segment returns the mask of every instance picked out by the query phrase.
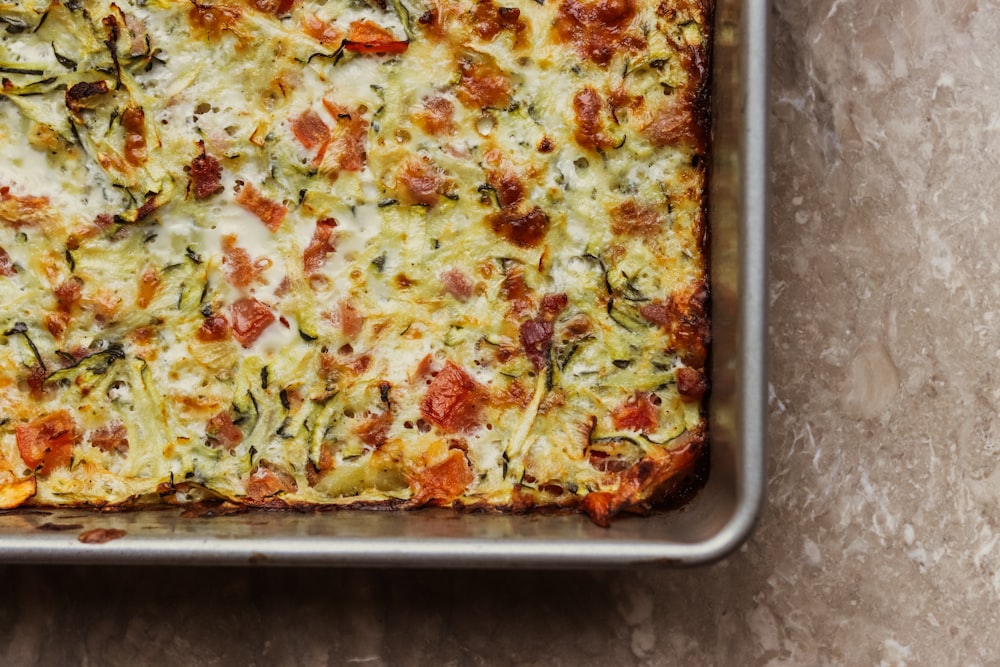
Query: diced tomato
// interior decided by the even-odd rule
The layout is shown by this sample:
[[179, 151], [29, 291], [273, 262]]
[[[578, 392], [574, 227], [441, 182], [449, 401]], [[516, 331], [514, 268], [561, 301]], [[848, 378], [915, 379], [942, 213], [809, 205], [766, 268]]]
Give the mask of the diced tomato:
[[390, 410], [386, 410], [367, 419], [353, 429], [353, 432], [358, 435], [365, 444], [375, 447], [379, 447], [385, 443], [390, 429], [393, 423], [393, 416]]
[[254, 263], [249, 253], [244, 249], [236, 246], [236, 235], [225, 235], [222, 239], [223, 260], [227, 277], [233, 286], [244, 288], [249, 286], [257, 277], [260, 271], [260, 267]]
[[243, 439], [243, 433], [234, 423], [230, 414], [228, 411], [223, 410], [210, 419], [206, 428], [206, 434], [211, 444], [222, 448], [228, 451], [232, 451]]
[[16, 441], [20, 454], [26, 465], [37, 470], [42, 474], [47, 474], [57, 468], [66, 466], [70, 463], [72, 447], [79, 441], [76, 424], [69, 410], [60, 410], [25, 424], [18, 425], [15, 430]]
[[617, 429], [625, 429], [648, 434], [656, 430], [658, 423], [658, 409], [651, 399], [651, 394], [644, 392], [637, 392], [611, 413], [613, 426]]
[[294, 493], [298, 488], [295, 479], [289, 474], [272, 467], [267, 461], [261, 461], [252, 472], [247, 483], [247, 497], [259, 502], [283, 492], [288, 493]]
[[414, 480], [418, 486], [417, 497], [424, 502], [432, 500], [442, 504], [450, 501], [462, 494], [475, 478], [474, 474], [463, 452], [458, 448], [449, 450], [446, 458], [442, 461], [418, 472], [414, 476]]
[[263, 195], [250, 183], [246, 183], [240, 190], [235, 199], [238, 204], [258, 217], [270, 231], [275, 232], [280, 226], [287, 212], [287, 208], [283, 204], [270, 200]]
[[338, 326], [346, 338], [353, 338], [361, 332], [364, 322], [364, 317], [354, 305], [348, 299], [341, 299], [337, 304], [337, 309], [333, 312], [325, 315], [334, 325]]
[[477, 425], [480, 415], [481, 398], [484, 390], [466, 371], [449, 360], [445, 366], [432, 381], [420, 405], [421, 413], [426, 420], [438, 426], [447, 432], [458, 432], [472, 429]]
[[210, 342], [223, 340], [228, 337], [230, 328], [228, 322], [225, 317], [217, 315], [206, 317], [196, 333], [196, 337], [203, 342]]
[[301, 114], [290, 121], [291, 129], [294, 135], [306, 149], [311, 150], [324, 143], [329, 139], [330, 135], [329, 129], [318, 114], [311, 109], [307, 109]]
[[338, 223], [334, 218], [326, 218], [318, 221], [312, 238], [303, 255], [303, 264], [305, 276], [311, 276], [316, 273], [326, 260], [327, 255], [335, 251], [335, 246], [332, 241], [332, 234]]
[[233, 336], [244, 348], [250, 347], [264, 331], [277, 320], [269, 307], [252, 297], [246, 297], [237, 301], [230, 306], [229, 311]]
[[347, 50], [360, 53], [375, 54], [400, 54], [407, 50], [409, 43], [405, 41], [399, 41], [391, 32], [368, 20], [359, 20], [351, 23], [346, 43], [344, 47]]

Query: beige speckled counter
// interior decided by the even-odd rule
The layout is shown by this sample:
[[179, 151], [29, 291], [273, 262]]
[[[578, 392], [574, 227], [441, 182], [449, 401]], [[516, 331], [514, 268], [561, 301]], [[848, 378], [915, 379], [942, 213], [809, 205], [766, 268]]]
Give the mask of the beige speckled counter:
[[982, 0], [775, 0], [774, 28], [771, 381], [769, 505], [750, 543], [727, 561], [705, 569], [602, 573], [502, 573], [1, 567], [0, 575], [0, 664], [435, 665], [517, 664], [530, 665], [792, 664], [899, 665], [999, 664], [1000, 543], [1000, 390], [1000, 189], [996, 188], [1000, 150], [1000, 5]]

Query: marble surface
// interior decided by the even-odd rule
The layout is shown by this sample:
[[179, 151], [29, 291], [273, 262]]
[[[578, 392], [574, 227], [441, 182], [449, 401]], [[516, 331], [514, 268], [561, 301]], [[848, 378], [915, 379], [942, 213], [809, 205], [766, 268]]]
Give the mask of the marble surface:
[[706, 569], [599, 573], [400, 572], [313, 570], [0, 567], [0, 661], [4, 664], [401, 665], [660, 665], [664, 664], [827, 665], [987, 665], [1000, 663], [1000, 526], [999, 320], [1000, 316], [1000, 195], [994, 186], [1000, 157], [999, 4], [982, 0], [774, 0], [774, 25], [769, 502], [755, 536], [732, 558]]

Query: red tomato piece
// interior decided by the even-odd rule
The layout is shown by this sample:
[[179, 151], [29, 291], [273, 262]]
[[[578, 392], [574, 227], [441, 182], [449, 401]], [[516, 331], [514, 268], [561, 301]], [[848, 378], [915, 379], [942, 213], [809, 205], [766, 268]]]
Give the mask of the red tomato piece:
[[66, 410], [60, 410], [25, 424], [18, 425], [15, 430], [16, 442], [22, 458], [27, 465], [45, 475], [57, 468], [66, 466], [71, 462], [71, 449], [79, 440], [76, 424], [70, 412]]
[[449, 361], [431, 382], [420, 406], [422, 416], [428, 421], [438, 426], [447, 432], [458, 432], [472, 429], [478, 424], [482, 388], [465, 370]]
[[233, 336], [244, 348], [250, 347], [264, 331], [277, 320], [269, 307], [252, 297], [247, 297], [237, 301], [230, 306], [229, 312]]

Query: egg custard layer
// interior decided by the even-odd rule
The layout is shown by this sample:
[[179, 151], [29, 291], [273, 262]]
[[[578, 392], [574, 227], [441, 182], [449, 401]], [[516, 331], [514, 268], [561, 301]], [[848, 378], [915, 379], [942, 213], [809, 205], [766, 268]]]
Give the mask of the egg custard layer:
[[705, 192], [708, 128], [709, 0], [317, 0], [0, 0], [0, 508], [28, 505], [110, 506], [219, 500], [251, 506], [447, 506], [515, 510], [547, 506], [580, 508], [602, 525], [621, 510], [642, 511], [673, 490], [705, 450], [707, 311]]

